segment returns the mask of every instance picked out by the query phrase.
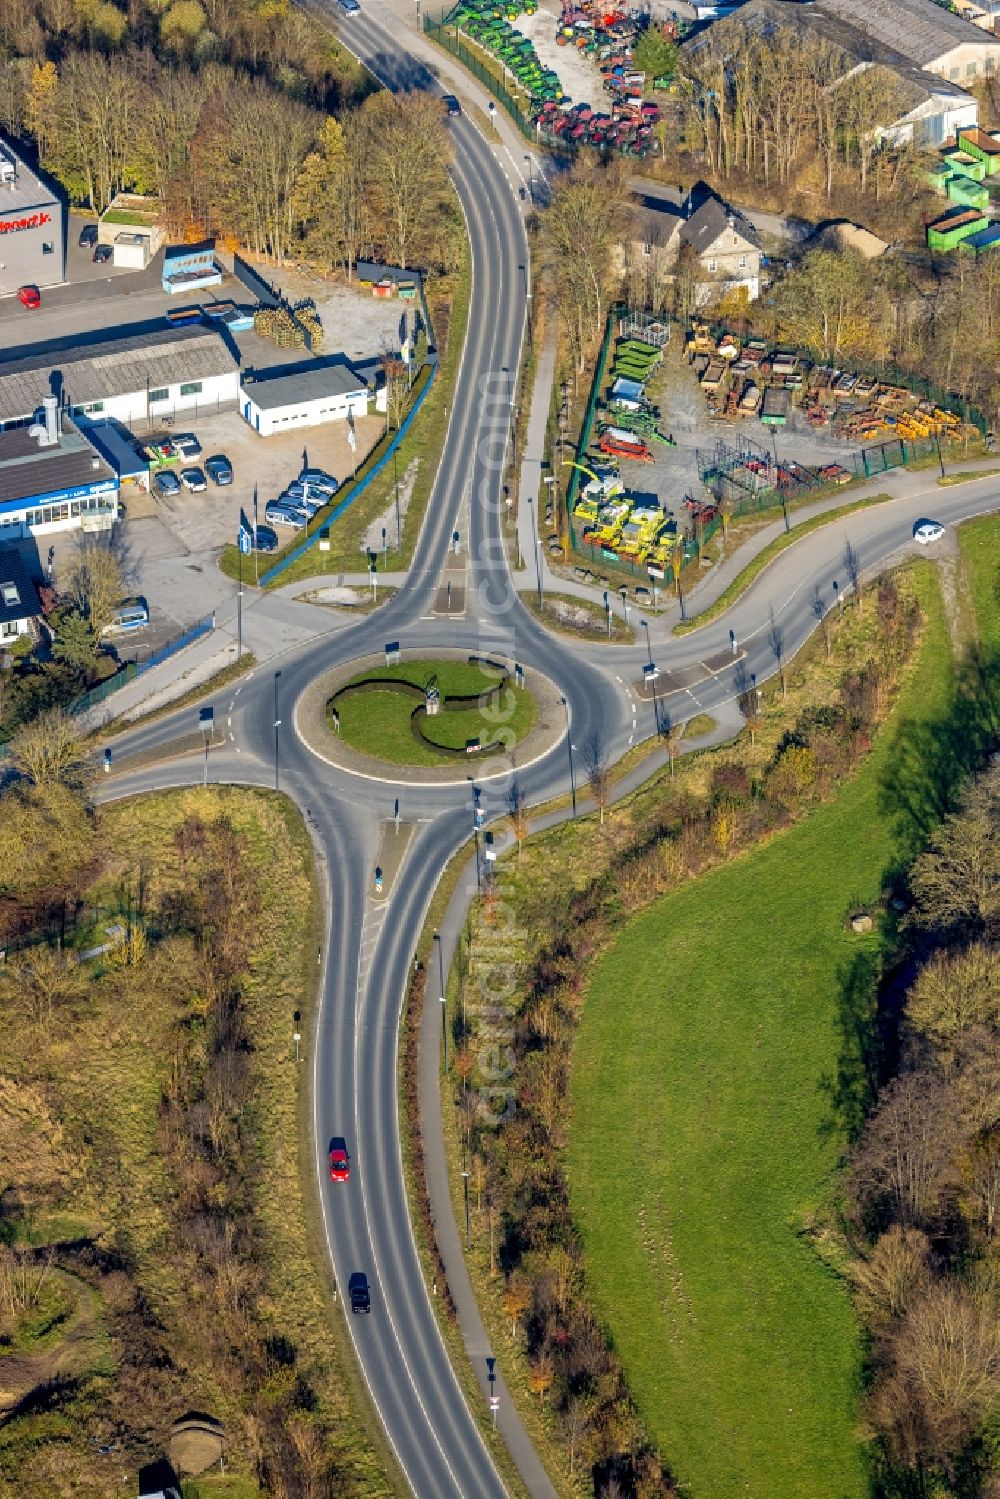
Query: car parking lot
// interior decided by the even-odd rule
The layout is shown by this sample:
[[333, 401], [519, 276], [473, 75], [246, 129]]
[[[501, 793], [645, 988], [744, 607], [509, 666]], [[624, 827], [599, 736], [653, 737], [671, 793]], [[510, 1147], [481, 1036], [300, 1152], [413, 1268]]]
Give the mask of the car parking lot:
[[[232, 584], [218, 569], [218, 557], [225, 544], [236, 543], [241, 509], [253, 521], [253, 495], [257, 486], [259, 519], [263, 524], [266, 501], [277, 497], [305, 466], [323, 469], [345, 484], [384, 430], [384, 418], [373, 415], [356, 421], [357, 454], [350, 452], [347, 423], [338, 422], [261, 439], [236, 412], [226, 412], [193, 422], [182, 430], [194, 432], [202, 448], [201, 457], [176, 461], [167, 466], [170, 473], [195, 464], [203, 469], [211, 456], [224, 453], [233, 466], [233, 484], [222, 488], [209, 480], [204, 492], [191, 492], [182, 486], [179, 493], [167, 496], [131, 489], [124, 495], [128, 516], [118, 529], [128, 568], [128, 591], [145, 596], [151, 613], [149, 629], [116, 642], [124, 660], [141, 655], [231, 600]], [[79, 532], [55, 538], [57, 578], [79, 540]], [[247, 580], [269, 564], [269, 556], [245, 559]], [[275, 528], [282, 546], [297, 534], [283, 526]]]

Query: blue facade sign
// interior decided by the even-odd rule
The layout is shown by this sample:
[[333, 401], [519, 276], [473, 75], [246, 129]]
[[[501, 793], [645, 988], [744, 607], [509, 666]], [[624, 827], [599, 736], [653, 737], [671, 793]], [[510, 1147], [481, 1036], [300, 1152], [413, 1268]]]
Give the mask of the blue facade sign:
[[6, 514], [69, 501], [117, 493], [118, 485], [114, 480], [103, 480], [91, 484], [24, 497], [0, 503], [0, 514]]

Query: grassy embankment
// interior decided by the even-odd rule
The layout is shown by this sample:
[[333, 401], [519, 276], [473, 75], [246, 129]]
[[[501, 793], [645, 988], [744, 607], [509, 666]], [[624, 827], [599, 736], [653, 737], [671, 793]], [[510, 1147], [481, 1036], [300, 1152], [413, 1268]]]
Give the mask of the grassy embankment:
[[[455, 764], [454, 755], [435, 753], [434, 744], [453, 750], [464, 749], [468, 741], [478, 738], [485, 747], [499, 730], [519, 743], [535, 723], [536, 702], [528, 691], [508, 686], [498, 709], [472, 704], [464, 709], [448, 710], [444, 705], [449, 697], [478, 695], [492, 691], [503, 678], [471, 662], [425, 660], [378, 668], [351, 679], [409, 683], [423, 688], [434, 676], [442, 699], [442, 711], [422, 721], [422, 734], [433, 743], [425, 743], [412, 732], [411, 718], [418, 701], [412, 694], [378, 686], [339, 700], [340, 738], [360, 751], [392, 763], [427, 766]], [[504, 710], [510, 705], [513, 709], [509, 716]]]
[[[0, 1490], [51, 1497], [64, 1491], [56, 1475], [73, 1469], [75, 1493], [97, 1496], [118, 1488], [141, 1454], [164, 1450], [170, 1420], [189, 1408], [210, 1411], [227, 1427], [227, 1475], [207, 1475], [184, 1485], [185, 1499], [256, 1499], [254, 1452], [247, 1438], [266, 1403], [285, 1402], [303, 1420], [292, 1391], [297, 1379], [311, 1404], [307, 1420], [334, 1465], [338, 1492], [372, 1499], [392, 1493], [383, 1456], [376, 1454], [340, 1308], [331, 1302], [312, 1187], [315, 1165], [309, 1138], [307, 1067], [295, 1067], [291, 1043], [292, 1014], [300, 1010], [302, 1033], [310, 1035], [322, 917], [308, 834], [291, 805], [256, 791], [200, 788], [151, 796], [106, 807], [100, 814], [103, 872], [83, 894], [88, 915], [70, 938], [77, 949], [104, 940], [108, 924], [135, 920], [137, 900], [147, 913], [145, 947], [134, 968], [100, 957], [87, 965], [86, 1003], [41, 1031], [23, 1018], [0, 1027], [0, 1083], [8, 1103], [2, 1142], [33, 1140], [30, 1159], [15, 1151], [23, 1215], [11, 1225], [18, 1243], [52, 1247], [63, 1281], [91, 1303], [69, 1364], [73, 1381], [0, 1428]], [[201, 960], [189, 938], [157, 930], [186, 887], [178, 833], [191, 816], [208, 822], [224, 815], [234, 828], [261, 895], [240, 992], [253, 1094], [239, 1121], [247, 1185], [244, 1211], [253, 1217], [256, 1263], [233, 1282], [233, 1295], [250, 1294], [248, 1317], [255, 1339], [268, 1331], [277, 1350], [268, 1392], [246, 1390], [205, 1332], [218, 1318], [189, 1262], [190, 1234], [182, 1241], [174, 1214], [186, 1208], [162, 1137], [165, 1101], [199, 1085], [186, 1058], [205, 1024], [201, 1010], [183, 1011], [189, 985], [198, 991]], [[116, 1447], [111, 1456], [98, 1454], [95, 1433]], [[142, 1310], [137, 1322], [123, 1311], [134, 1296]]]
[[[860, 1497], [868, 1484], [857, 1424], [861, 1350], [848, 1292], [809, 1234], [822, 1217], [848, 1133], [838, 1102], [864, 1069], [858, 1037], [884, 943], [878, 929], [860, 938], [844, 922], [853, 904], [877, 902], [903, 836], [886, 806], [885, 785], [908, 736], [948, 713], [954, 669], [940, 594], [928, 567], [917, 573], [927, 623], [921, 654], [893, 714], [860, 772], [829, 802], [781, 837], [660, 900], [623, 932], [594, 973], [575, 1054], [569, 1171], [574, 1208], [584, 1236], [589, 1279], [652, 1435], [694, 1496], [766, 1495], [770, 1499], [812, 1499], [821, 1473], [823, 1492]], [[983, 635], [996, 631], [996, 520], [963, 532], [962, 549]]]
[[773, 559], [804, 536], [849, 514], [886, 502], [892, 498], [887, 493], [858, 499], [813, 516], [780, 535], [762, 549], [732, 581], [718, 598], [702, 612], [674, 626], [674, 635], [681, 636], [691, 632], [719, 617], [746, 591], [756, 578]]

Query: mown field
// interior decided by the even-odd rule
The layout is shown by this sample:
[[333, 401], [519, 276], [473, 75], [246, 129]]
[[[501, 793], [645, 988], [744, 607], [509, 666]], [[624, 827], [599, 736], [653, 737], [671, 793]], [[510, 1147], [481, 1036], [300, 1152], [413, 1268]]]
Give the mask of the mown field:
[[588, 995], [574, 1059], [569, 1170], [574, 1211], [584, 1236], [588, 1278], [652, 1437], [693, 1499], [861, 1499], [869, 1487], [857, 1413], [862, 1349], [847, 1290], [823, 1252], [833, 1175], [864, 1100], [869, 1062], [863, 1043], [883, 938], [854, 935], [845, 919], [858, 904], [874, 904], [907, 836], [886, 793], [901, 740], [947, 713], [954, 672], [941, 599], [929, 567], [918, 569], [918, 584], [927, 619], [923, 647], [895, 710], [858, 775], [831, 801], [775, 840], [667, 896], [628, 927], [600, 963]]

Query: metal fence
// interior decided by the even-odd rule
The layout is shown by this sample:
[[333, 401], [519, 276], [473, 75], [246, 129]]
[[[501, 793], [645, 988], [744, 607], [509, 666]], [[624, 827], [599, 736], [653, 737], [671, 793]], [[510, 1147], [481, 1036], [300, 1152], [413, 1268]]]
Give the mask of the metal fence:
[[[576, 449], [575, 460], [578, 465], [583, 464], [589, 445], [598, 401], [603, 387], [608, 357], [619, 319], [629, 312], [624, 304], [615, 303], [609, 313]], [[580, 467], [572, 468], [566, 492], [566, 513], [571, 516], [575, 507], [580, 483]]]
[[427, 16], [423, 18], [424, 32], [460, 61], [487, 89], [502, 106], [522, 136], [526, 139], [534, 142], [537, 136], [536, 130], [516, 99], [497, 77], [488, 70], [480, 60], [460, 38], [457, 28], [450, 28], [443, 23], [444, 12], [437, 21]]

